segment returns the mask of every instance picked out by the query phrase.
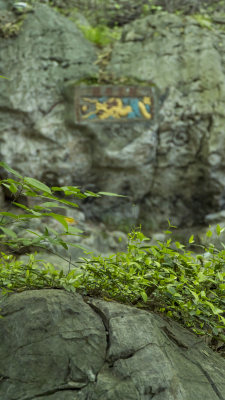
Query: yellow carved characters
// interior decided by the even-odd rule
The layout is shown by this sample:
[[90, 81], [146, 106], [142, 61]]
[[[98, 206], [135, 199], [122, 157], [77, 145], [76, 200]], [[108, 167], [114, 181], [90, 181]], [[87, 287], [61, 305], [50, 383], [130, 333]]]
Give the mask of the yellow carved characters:
[[86, 97], [82, 98], [83, 105], [81, 107], [82, 119], [88, 119], [86, 120], [97, 119], [101, 120], [112, 119], [120, 119], [141, 118], [150, 119], [152, 118], [150, 106], [151, 106], [151, 97], [146, 96], [141, 99], [135, 98], [129, 98], [109, 97], [111, 98], [104, 97], [96, 99]]

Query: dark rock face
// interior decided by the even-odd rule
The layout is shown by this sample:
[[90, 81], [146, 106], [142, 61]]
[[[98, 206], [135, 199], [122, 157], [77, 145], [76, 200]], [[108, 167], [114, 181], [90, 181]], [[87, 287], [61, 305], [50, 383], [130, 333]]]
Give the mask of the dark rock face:
[[35, 290], [11, 295], [6, 299], [2, 298], [0, 302], [3, 317], [0, 321], [0, 397], [5, 400], [49, 399], [54, 400], [114, 400], [118, 399], [141, 400], [153, 399], [164, 400], [225, 400], [225, 361], [200, 341], [201, 340], [172, 321], [166, 322], [156, 315], [117, 303], [93, 299], [85, 302], [80, 295], [73, 295], [60, 290]]
[[147, 83], [152, 83], [157, 94], [157, 104], [154, 122], [143, 122], [90, 125], [69, 124], [66, 117], [68, 104], [63, 94], [68, 82], [92, 78], [98, 76], [97, 56], [95, 47], [85, 39], [75, 24], [45, 5], [40, 4], [27, 14], [17, 37], [1, 38], [0, 63], [1, 74], [8, 76], [10, 80], [1, 80], [0, 105], [1, 118], [0, 127], [0, 157], [26, 175], [31, 175], [49, 184], [78, 185], [88, 189], [126, 194], [128, 198], [109, 198], [87, 201], [83, 207], [86, 216], [120, 229], [127, 229], [140, 223], [147, 228], [156, 229], [165, 225], [168, 218], [177, 226], [192, 226], [204, 222], [205, 215], [225, 208], [224, 141], [224, 101], [225, 97], [224, 74], [224, 61], [225, 33], [221, 28], [224, 22], [222, 18], [212, 21], [213, 30], [208, 29], [193, 17], [162, 13], [141, 19], [125, 26], [121, 41], [115, 45], [106, 71], [108, 75], [118, 79], [125, 77]]
[[[35, 398], [39, 394], [49, 394], [59, 392], [67, 393], [70, 389], [75, 391], [84, 387], [90, 382], [94, 382], [97, 373], [104, 363], [106, 347], [106, 339], [104, 326], [99, 316], [87, 305], [83, 302], [80, 296], [73, 296], [61, 291], [47, 290], [22, 293], [17, 298], [13, 296], [6, 302], [3, 313], [5, 317], [9, 311], [9, 318], [4, 318], [4, 325], [1, 330], [2, 334], [1, 365], [2, 384], [0, 389], [1, 399], [26, 399]], [[18, 317], [14, 319], [13, 315]]]

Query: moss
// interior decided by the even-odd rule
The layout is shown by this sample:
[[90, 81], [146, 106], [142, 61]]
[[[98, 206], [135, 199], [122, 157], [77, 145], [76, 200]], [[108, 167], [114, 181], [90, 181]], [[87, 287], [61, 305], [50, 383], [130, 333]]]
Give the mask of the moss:
[[114, 85], [135, 86], [145, 86], [154, 87], [155, 85], [154, 83], [147, 81], [143, 81], [129, 77], [124, 76], [120, 77], [116, 77], [112, 75], [106, 73], [103, 77], [102, 75], [92, 77], [84, 78], [81, 79], [77, 81], [71, 81], [67, 84], [77, 86], [99, 86], [103, 84]]
[[205, 28], [211, 30], [212, 28], [212, 21], [211, 17], [208, 16], [210, 15], [204, 14], [196, 14], [192, 16], [200, 26], [201, 28]]
[[16, 15], [16, 17], [13, 13], [9, 12], [4, 12], [3, 10], [0, 14], [0, 36], [7, 39], [8, 38], [14, 37], [18, 35], [23, 25], [26, 15]]
[[77, 25], [84, 35], [86, 39], [93, 43], [99, 47], [103, 47], [113, 43], [119, 40], [121, 36], [121, 31], [120, 29], [115, 27], [116, 28], [111, 29], [105, 25], [98, 25], [94, 27], [92, 26], [87, 26], [81, 25], [78, 23]]

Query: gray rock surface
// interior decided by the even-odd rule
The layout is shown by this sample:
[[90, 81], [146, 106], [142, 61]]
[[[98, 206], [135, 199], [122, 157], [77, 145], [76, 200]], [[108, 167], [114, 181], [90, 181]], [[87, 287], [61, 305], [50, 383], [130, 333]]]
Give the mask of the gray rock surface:
[[9, 298], [4, 305], [3, 317], [4, 322], [1, 331], [2, 335], [1, 360], [1, 374], [2, 378], [0, 392], [3, 400], [18, 399], [30, 399], [40, 395], [50, 394], [62, 390], [66, 393], [70, 389], [75, 391], [85, 387], [89, 382], [94, 382], [98, 371], [103, 367], [106, 345], [105, 329], [100, 317], [87, 305], [83, 301], [80, 296], [74, 296], [59, 290], [46, 290], [40, 291], [25, 292]]
[[176, 226], [191, 226], [204, 223], [206, 215], [225, 208], [224, 139], [224, 104], [225, 100], [224, 65], [225, 33], [223, 29], [224, 16], [212, 19], [212, 29], [208, 29], [193, 17], [175, 15], [162, 12], [133, 22], [124, 27], [121, 41], [115, 45], [106, 71], [109, 77], [109, 84], [113, 84], [115, 78], [130, 78], [146, 84], [152, 82], [156, 94], [155, 117], [151, 123], [81, 125], [68, 123], [66, 118], [68, 104], [63, 94], [68, 82], [96, 77], [98, 73], [96, 48], [85, 39], [75, 24], [45, 5], [41, 4], [34, 7], [34, 13], [27, 14], [18, 36], [0, 40], [0, 69], [10, 80], [1, 80], [0, 105], [1, 118], [0, 127], [0, 157], [27, 176], [31, 175], [49, 184], [70, 185], [79, 185], [90, 190], [114, 192], [127, 195], [127, 198], [108, 198], [86, 201], [82, 207], [87, 219], [102, 222], [118, 230], [129, 230], [140, 222], [144, 228], [155, 230], [166, 225], [168, 217]]
[[220, 25], [214, 24], [212, 31], [201, 27], [193, 17], [180, 17], [173, 14], [162, 13], [136, 21], [124, 28], [121, 42], [116, 44], [113, 50], [108, 70], [116, 76], [140, 77], [144, 80], [153, 82], [160, 90], [163, 101], [157, 117], [158, 126], [156, 159], [152, 162], [153, 172], [149, 177], [153, 177], [153, 181], [141, 201], [141, 215], [154, 225], [156, 221], [170, 215], [175, 224], [182, 225], [195, 224], [203, 221], [204, 215], [212, 210], [216, 210], [224, 207], [224, 168], [222, 152], [224, 147], [223, 140], [223, 113], [221, 109], [224, 100], [224, 64], [221, 50], [225, 44], [225, 38], [224, 31], [218, 29]]
[[29, 291], [11, 295], [7, 298], [1, 298], [0, 304], [2, 317], [0, 321], [0, 397], [5, 400], [29, 400], [33, 399], [54, 400], [148, 400], [152, 399], [163, 400], [225, 400], [225, 360], [206, 346], [201, 340], [174, 322], [164, 320], [154, 314], [121, 304], [91, 298], [84, 300], [80, 295], [54, 290]]
[[[94, 47], [85, 39], [76, 25], [45, 5], [37, 5], [33, 13], [27, 15], [19, 34], [16, 38], [1, 39], [0, 67], [2, 74], [10, 78], [1, 82], [1, 89], [0, 110], [2, 115], [0, 128], [1, 144], [1, 158], [5, 158], [8, 163], [15, 166], [27, 175], [34, 175], [47, 181], [57, 181], [57, 177], [62, 177], [61, 182], [65, 182], [64, 176], [68, 175], [68, 182], [74, 181], [71, 174], [76, 174], [76, 165], [82, 176], [91, 162], [84, 154], [88, 153], [89, 145], [78, 131], [68, 131], [63, 122], [64, 118], [64, 106], [62, 96], [62, 88], [68, 80], [86, 78], [95, 74], [98, 68], [94, 65], [96, 56]], [[74, 160], [72, 171], [68, 159]]]

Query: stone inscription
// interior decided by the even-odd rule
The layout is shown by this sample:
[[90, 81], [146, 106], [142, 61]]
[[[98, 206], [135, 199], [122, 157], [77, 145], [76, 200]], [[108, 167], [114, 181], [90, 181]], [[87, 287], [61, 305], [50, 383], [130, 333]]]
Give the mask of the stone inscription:
[[151, 91], [151, 89], [146, 87], [134, 87], [102, 86], [89, 86], [85, 87], [80, 87], [75, 89], [75, 103], [76, 121], [81, 122], [117, 121], [144, 120], [151, 120], [153, 115], [153, 101]]

